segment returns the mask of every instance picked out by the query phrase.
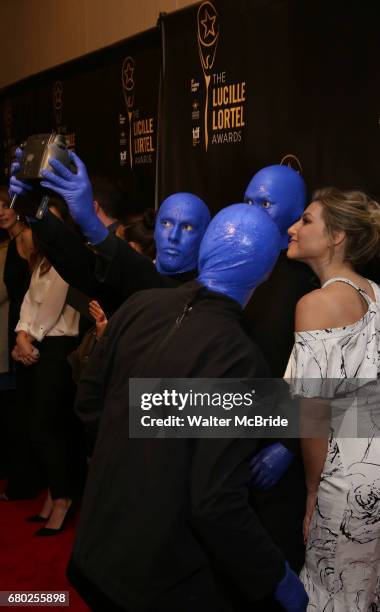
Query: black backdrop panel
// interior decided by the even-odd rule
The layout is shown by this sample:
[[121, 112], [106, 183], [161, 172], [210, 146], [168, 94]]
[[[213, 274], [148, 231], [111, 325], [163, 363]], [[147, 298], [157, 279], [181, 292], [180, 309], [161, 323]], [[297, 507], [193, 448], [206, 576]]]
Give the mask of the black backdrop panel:
[[[284, 160], [302, 171], [310, 190], [330, 184], [343, 188], [360, 187], [380, 197], [380, 174], [378, 170], [378, 155], [380, 127], [380, 70], [379, 4], [343, 0], [312, 2], [288, 0], [215, 0], [202, 3], [164, 17], [162, 23], [163, 59], [163, 80], [160, 119], [158, 190], [159, 200], [177, 190], [193, 191], [205, 199], [213, 211], [241, 199], [249, 179], [261, 167]], [[157, 116], [160, 61], [159, 29], [154, 29], [119, 44], [27, 79], [0, 92], [0, 180], [7, 180], [10, 162], [15, 146], [29, 134], [54, 129], [65, 134], [68, 142], [86, 162], [90, 172], [120, 177], [128, 187], [130, 205], [140, 208], [153, 204], [157, 148]], [[206, 151], [206, 124], [208, 141]]]
[[241, 201], [246, 185], [254, 173], [263, 166], [283, 161], [301, 170], [310, 189], [331, 184], [344, 188], [360, 186], [380, 196], [380, 180], [377, 165], [379, 98], [379, 72], [376, 66], [380, 49], [376, 25], [379, 15], [378, 5], [364, 5], [356, 1], [307, 3], [296, 0], [217, 0], [206, 2], [166, 17], [163, 22], [164, 71], [160, 125], [162, 146], [160, 160], [159, 190], [161, 198], [177, 190], [193, 191], [205, 199], [213, 212], [232, 202]]
[[85, 162], [90, 173], [117, 177], [125, 183], [130, 207], [141, 208], [154, 205], [154, 198], [157, 146], [157, 117], [160, 65], [160, 40], [158, 30], [154, 29], [121, 43], [29, 78], [0, 92], [0, 121], [2, 152], [1, 168], [2, 180], [7, 180], [10, 160], [14, 152], [15, 145], [21, 142], [30, 134], [54, 130], [65, 134], [67, 142]]

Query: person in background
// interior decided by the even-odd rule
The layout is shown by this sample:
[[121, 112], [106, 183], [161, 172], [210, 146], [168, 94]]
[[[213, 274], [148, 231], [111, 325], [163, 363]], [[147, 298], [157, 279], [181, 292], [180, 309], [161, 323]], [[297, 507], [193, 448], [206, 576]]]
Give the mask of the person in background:
[[103, 176], [95, 175], [91, 175], [91, 182], [93, 189], [94, 200], [93, 204], [95, 213], [98, 218], [104, 226], [112, 233], [116, 233], [125, 208], [123, 194], [116, 181]]
[[[121, 229], [119, 236], [129, 244], [129, 246], [139, 253], [154, 259], [155, 255], [154, 227], [155, 219], [155, 213], [153, 209], [147, 209], [142, 216], [126, 226], [119, 226]], [[103, 335], [108, 321], [105, 313], [98, 301], [92, 299], [89, 304], [89, 312], [95, 321], [96, 325], [96, 335], [98, 339]]]
[[156, 214], [154, 210], [150, 208], [147, 208], [142, 215], [125, 225], [121, 226], [121, 234], [115, 233], [121, 238], [125, 240], [129, 245], [132, 248], [139, 253], [148, 257], [153, 260], [155, 259], [156, 251], [154, 237], [154, 231]]
[[[7, 231], [1, 227], [5, 222], [5, 215], [3, 214], [4, 204], [0, 199], [0, 377], [4, 374], [8, 374], [9, 372], [8, 330], [8, 321], [9, 303], [7, 290], [3, 279], [5, 263], [9, 241], [9, 236]], [[0, 382], [0, 389], [4, 388], [3, 382]]]
[[[34, 534], [40, 536], [54, 536], [62, 530], [64, 521], [72, 502], [74, 470], [79, 471], [79, 457], [75, 453], [77, 438], [75, 419], [72, 408], [75, 390], [66, 356], [77, 346], [79, 327], [79, 313], [66, 303], [68, 286], [51, 265], [38, 245], [36, 245], [30, 260], [32, 272], [31, 282], [23, 300], [16, 329], [17, 334], [16, 345], [12, 356], [25, 367], [23, 386], [19, 391], [24, 402], [28, 405], [30, 436], [34, 450], [42, 468], [48, 487], [48, 493], [40, 513], [27, 519], [32, 522], [47, 523]], [[71, 221], [66, 205], [58, 197], [51, 202], [51, 211], [67, 222]]]
[[[2, 324], [7, 326], [8, 346], [1, 348], [6, 350], [10, 372], [16, 376], [18, 386], [22, 386], [23, 367], [16, 365], [10, 357], [16, 340], [15, 328], [18, 321], [22, 302], [30, 282], [30, 275], [29, 261], [33, 251], [32, 232], [28, 226], [13, 209], [9, 208], [10, 200], [6, 186], [0, 186], [0, 227], [7, 235], [9, 240], [3, 243], [2, 253], [5, 258], [4, 265], [1, 275], [6, 289], [9, 302], [7, 317], [2, 318]], [[8, 455], [7, 482], [5, 490], [2, 494], [2, 499], [7, 500], [32, 498], [36, 496], [41, 485], [41, 479], [38, 468], [33, 458], [28, 435], [28, 403], [18, 402], [16, 395], [9, 390], [7, 400], [2, 411], [6, 422], [5, 429], [9, 451]]]
[[[358, 274], [356, 269], [380, 253], [380, 205], [364, 193], [357, 191], [341, 191], [332, 187], [316, 191], [300, 220], [289, 229], [288, 258], [306, 263], [319, 279], [321, 287], [303, 297], [297, 304], [295, 320], [295, 343], [284, 377], [297, 379], [297, 394], [306, 397], [318, 397], [318, 381], [330, 381], [354, 378], [376, 380], [380, 372], [380, 289], [377, 285]], [[350, 438], [331, 435], [329, 440], [315, 438], [302, 440], [308, 494], [303, 534], [307, 543], [305, 565], [300, 576], [310, 597], [309, 610], [332, 610], [338, 612], [379, 610], [380, 606], [379, 576], [380, 506], [380, 452], [379, 427], [365, 438]], [[313, 386], [310, 379], [317, 379]]]
[[[9, 301], [6, 287], [3, 280], [3, 275], [6, 256], [9, 242], [9, 238], [8, 234], [5, 230], [0, 228], [0, 407], [0, 430], [1, 434], [0, 449], [0, 479], [2, 480], [8, 476], [9, 464], [9, 457], [11, 450], [9, 443], [9, 434], [8, 429], [7, 414], [12, 402], [12, 391], [14, 395], [14, 382], [9, 367], [8, 332], [8, 321]], [[3, 219], [2, 212], [3, 204], [0, 200], [0, 227]]]

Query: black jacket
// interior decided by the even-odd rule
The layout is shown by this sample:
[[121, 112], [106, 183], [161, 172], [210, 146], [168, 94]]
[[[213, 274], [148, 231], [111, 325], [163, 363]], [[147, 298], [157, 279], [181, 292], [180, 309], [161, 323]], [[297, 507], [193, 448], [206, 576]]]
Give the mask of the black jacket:
[[286, 251], [282, 251], [268, 280], [257, 288], [245, 309], [244, 316], [247, 327], [247, 333], [253, 338], [262, 351], [269, 366], [272, 377], [283, 378], [294, 342], [294, 322], [296, 303], [304, 295], [319, 286], [313, 282], [313, 274], [307, 266], [299, 262], [289, 260], [286, 255]]
[[[101, 423], [86, 490], [73, 555], [74, 561], [86, 578], [101, 588], [112, 601], [131, 612], [174, 610], [188, 609], [190, 598], [194, 597], [194, 578], [201, 575], [210, 593], [215, 587], [212, 573], [226, 577], [250, 604], [272, 593], [284, 573], [284, 559], [257, 518], [248, 501], [249, 461], [257, 446], [257, 441], [250, 439], [224, 439], [202, 440], [178, 439], [129, 439], [129, 378], [175, 378], [262, 377], [268, 374], [260, 352], [243, 331], [241, 307], [230, 298], [208, 291], [194, 281], [172, 291], [152, 290], [136, 294], [118, 310], [110, 322], [106, 335], [98, 343], [95, 360], [90, 362], [78, 390], [77, 407], [82, 419], [90, 421], [101, 413]], [[173, 592], [178, 595], [177, 604], [172, 608]]]
[[42, 220], [34, 222], [31, 226], [34, 238], [38, 239], [47, 258], [63, 279], [71, 286], [80, 291], [90, 299], [97, 299], [109, 318], [125, 300], [118, 292], [112, 291], [97, 280], [95, 274], [96, 256], [86, 244], [84, 238], [72, 228], [48, 211]]

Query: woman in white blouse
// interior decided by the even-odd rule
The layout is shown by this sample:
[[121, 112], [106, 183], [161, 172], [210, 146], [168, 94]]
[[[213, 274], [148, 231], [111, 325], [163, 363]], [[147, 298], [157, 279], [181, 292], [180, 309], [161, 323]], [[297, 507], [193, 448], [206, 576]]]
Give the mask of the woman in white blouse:
[[[50, 264], [38, 247], [31, 258], [32, 275], [30, 285], [22, 304], [19, 321], [16, 328], [17, 336], [17, 345], [13, 353], [14, 358], [22, 362], [29, 370], [28, 382], [23, 390], [26, 402], [30, 403], [30, 432], [32, 443], [43, 469], [49, 492], [40, 514], [30, 517], [30, 521], [47, 523], [35, 533], [41, 536], [54, 535], [62, 530], [63, 522], [72, 502], [72, 456], [72, 448], [75, 444], [75, 419], [72, 408], [74, 393], [74, 387], [66, 355], [76, 348], [79, 331], [79, 313], [66, 303], [68, 285]], [[67, 214], [64, 205], [55, 200], [51, 211], [61, 218]]]
[[[290, 239], [287, 257], [307, 263], [320, 280], [321, 288], [306, 295], [297, 303], [295, 343], [285, 376], [298, 379], [297, 384], [302, 396], [317, 396], [318, 382], [309, 379], [337, 381], [342, 385], [342, 379], [376, 379], [380, 371], [380, 287], [355, 272], [357, 267], [380, 253], [380, 205], [361, 192], [341, 192], [333, 187], [315, 192], [312, 202], [299, 221], [289, 229]], [[329, 439], [302, 439], [308, 498], [303, 534], [307, 543], [305, 565], [300, 575], [309, 596], [308, 610], [331, 612], [366, 612], [380, 610], [380, 430], [373, 420], [373, 428], [366, 438], [346, 438], [332, 433]]]

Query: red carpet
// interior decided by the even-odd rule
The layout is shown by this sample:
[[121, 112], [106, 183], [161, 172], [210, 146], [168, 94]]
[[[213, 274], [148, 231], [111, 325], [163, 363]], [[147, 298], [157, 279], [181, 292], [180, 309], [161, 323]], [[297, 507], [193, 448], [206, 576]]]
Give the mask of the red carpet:
[[[44, 524], [26, 523], [25, 517], [38, 513], [41, 508], [44, 494], [39, 499], [24, 501], [0, 502], [0, 591], [18, 590], [29, 591], [70, 591], [70, 608], [59, 608], [82, 612], [89, 611], [88, 607], [68, 582], [65, 576], [66, 565], [70, 556], [74, 535], [75, 518], [71, 520], [61, 534], [51, 537], [36, 537], [32, 534]], [[47, 607], [33, 606], [33, 610], [42, 609], [47, 610]], [[1, 609], [11, 609], [7, 606]]]

